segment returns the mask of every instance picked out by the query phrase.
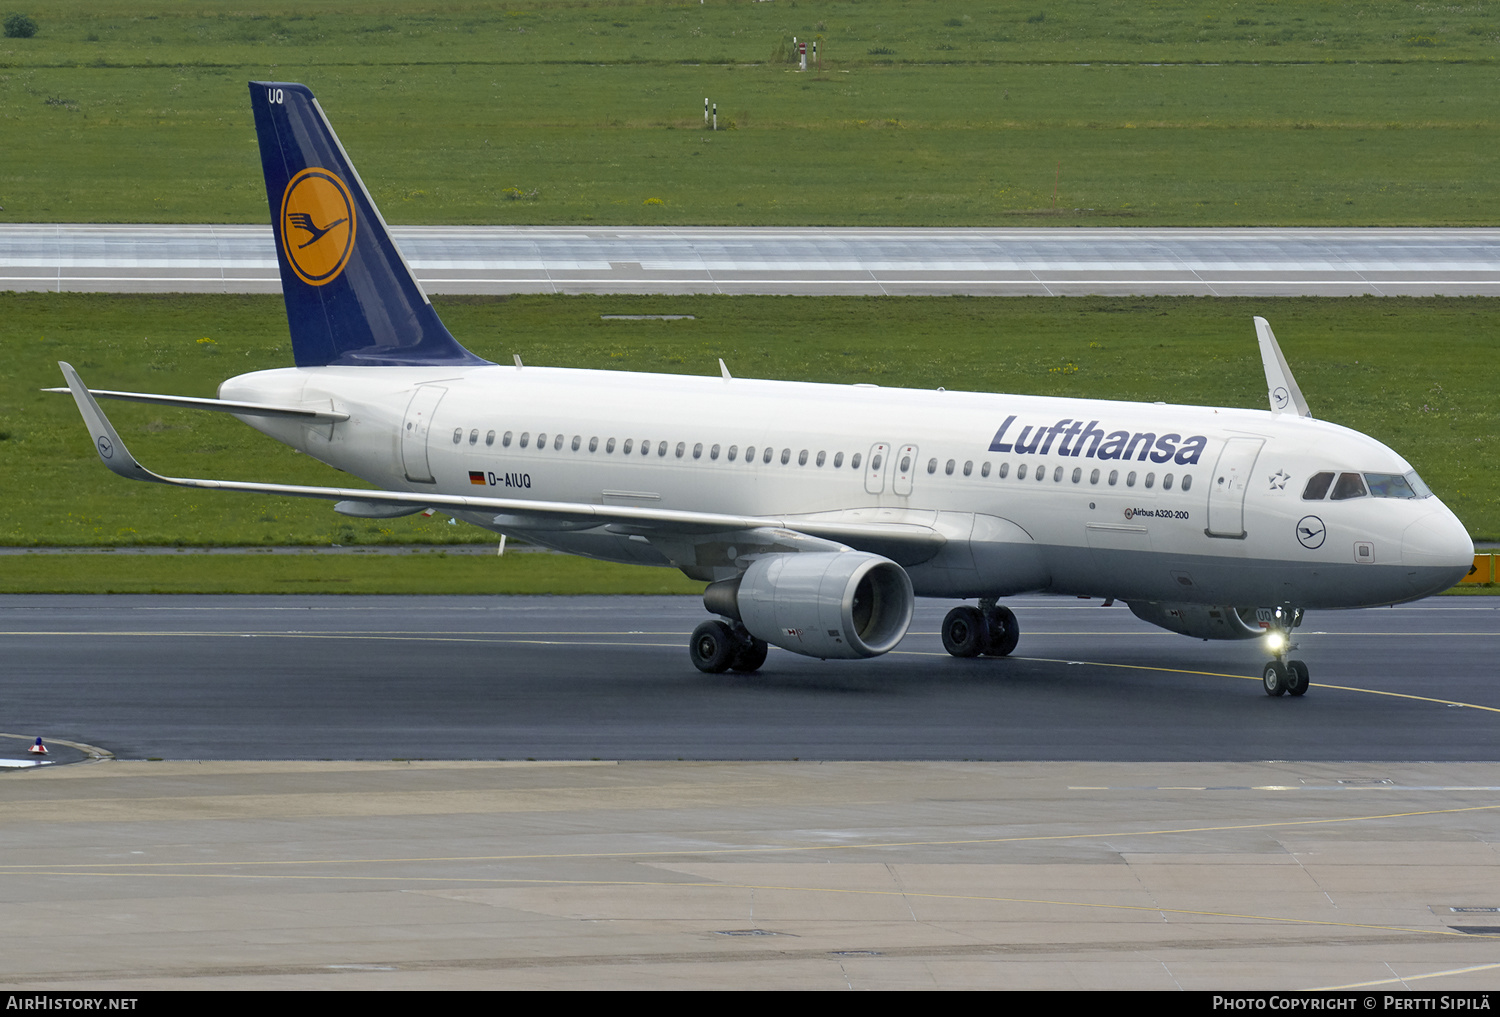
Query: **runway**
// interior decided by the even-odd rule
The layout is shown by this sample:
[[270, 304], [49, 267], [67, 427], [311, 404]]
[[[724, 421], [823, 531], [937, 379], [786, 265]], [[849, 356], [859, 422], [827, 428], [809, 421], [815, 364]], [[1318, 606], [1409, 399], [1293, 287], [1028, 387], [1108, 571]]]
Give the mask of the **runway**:
[[[424, 288], [435, 294], [586, 293], [652, 294], [1059, 295], [1459, 296], [1500, 294], [1500, 229], [1044, 229], [456, 227], [392, 227], [392, 231]], [[217, 225], [0, 225], [0, 289], [88, 292], [279, 292], [279, 280], [269, 226]]]
[[706, 613], [693, 597], [287, 597], [0, 596], [0, 652], [7, 663], [1, 731], [99, 746], [123, 759], [533, 759], [1250, 761], [1267, 760], [1500, 760], [1500, 686], [1492, 676], [1500, 639], [1500, 599], [1444, 596], [1398, 608], [1310, 613], [1297, 638], [1315, 684], [1304, 699], [1269, 699], [1260, 688], [1260, 642], [1200, 642], [1145, 625], [1122, 605], [1042, 596], [1010, 598], [1024, 635], [1012, 659], [957, 660], [944, 653], [936, 631], [948, 603], [921, 601], [910, 633], [894, 653], [869, 661], [823, 662], [775, 649], [759, 674], [704, 677], [687, 660], [686, 637]]

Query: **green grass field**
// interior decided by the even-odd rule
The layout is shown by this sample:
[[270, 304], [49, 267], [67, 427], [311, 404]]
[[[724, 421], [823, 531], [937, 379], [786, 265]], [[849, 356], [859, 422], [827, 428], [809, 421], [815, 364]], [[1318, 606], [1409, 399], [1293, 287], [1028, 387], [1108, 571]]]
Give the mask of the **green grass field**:
[[[423, 4], [270, 3], [249, 12], [202, 3], [52, 3], [33, 39], [0, 39], [0, 114], [9, 143], [0, 173], [0, 221], [261, 222], [267, 216], [245, 86], [247, 79], [301, 80], [313, 87], [392, 223], [818, 224], [1468, 225], [1500, 222], [1497, 63], [1500, 23], [1495, 4], [1158, 3], [935, 4], [930, 2]], [[798, 74], [784, 60], [792, 36], [819, 40], [823, 69]], [[717, 101], [723, 131], [702, 131], [703, 97]]]
[[[439, 298], [438, 310], [457, 337], [483, 356], [503, 363], [519, 352], [527, 364], [712, 375], [721, 356], [737, 376], [1263, 407], [1265, 386], [1250, 316], [1269, 317], [1316, 416], [1371, 434], [1403, 453], [1478, 538], [1500, 538], [1500, 397], [1488, 364], [1500, 322], [1500, 300], [1112, 298], [596, 297]], [[0, 306], [11, 362], [0, 387], [0, 455], [8, 495], [0, 503], [0, 542], [15, 545], [234, 545], [464, 542], [490, 537], [440, 516], [366, 522], [336, 515], [323, 503], [174, 489], [119, 480], [100, 466], [70, 398], [37, 391], [62, 383], [55, 362], [69, 360], [93, 387], [211, 396], [226, 376], [290, 364], [280, 297], [0, 294]], [[167, 474], [318, 484], [348, 483], [349, 479], [221, 415], [117, 403], [107, 409], [143, 463]], [[604, 321], [601, 313], [692, 313], [692, 321]]]

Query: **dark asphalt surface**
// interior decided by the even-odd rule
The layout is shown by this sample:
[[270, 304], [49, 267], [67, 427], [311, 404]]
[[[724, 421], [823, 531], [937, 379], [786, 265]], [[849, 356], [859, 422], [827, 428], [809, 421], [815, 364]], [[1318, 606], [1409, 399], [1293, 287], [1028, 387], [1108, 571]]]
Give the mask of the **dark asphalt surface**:
[[1120, 605], [1045, 597], [1011, 598], [1024, 634], [1012, 659], [956, 660], [944, 654], [936, 632], [947, 602], [920, 602], [913, 629], [896, 653], [866, 662], [822, 662], [776, 650], [758, 675], [703, 676], [689, 664], [685, 640], [705, 614], [697, 598], [633, 597], [2, 596], [0, 600], [0, 731], [98, 745], [123, 758], [216, 759], [914, 759], [1172, 761], [1277, 759], [1423, 761], [1500, 759], [1500, 597], [1441, 597], [1395, 609], [1310, 613], [1298, 637], [1314, 683], [1307, 697], [1270, 699], [1261, 692], [1259, 642], [1200, 642], [1146, 626]]

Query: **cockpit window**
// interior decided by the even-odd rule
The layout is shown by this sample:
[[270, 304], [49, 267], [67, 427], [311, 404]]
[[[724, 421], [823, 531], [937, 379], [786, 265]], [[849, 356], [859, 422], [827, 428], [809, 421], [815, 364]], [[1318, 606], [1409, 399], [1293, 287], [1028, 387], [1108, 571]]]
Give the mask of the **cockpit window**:
[[1378, 498], [1389, 498], [1412, 499], [1420, 497], [1408, 478], [1419, 480], [1414, 473], [1407, 476], [1379, 474], [1364, 474], [1371, 494]]
[[1320, 472], [1311, 477], [1307, 484], [1303, 494], [1303, 500], [1321, 500], [1325, 497], [1332, 482], [1334, 474], [1330, 472]]
[[1405, 478], [1412, 488], [1417, 498], [1423, 498], [1432, 497], [1432, 492], [1414, 470], [1405, 475]]
[[1342, 473], [1339, 477], [1331, 496], [1331, 500], [1346, 500], [1366, 496], [1367, 492], [1361, 475], [1357, 473]]

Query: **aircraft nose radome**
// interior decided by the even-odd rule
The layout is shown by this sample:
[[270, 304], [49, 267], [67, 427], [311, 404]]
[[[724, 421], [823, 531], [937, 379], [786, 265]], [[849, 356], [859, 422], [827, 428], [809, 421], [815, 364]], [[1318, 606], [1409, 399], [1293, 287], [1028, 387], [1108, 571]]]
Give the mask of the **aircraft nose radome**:
[[1472, 566], [1474, 551], [1473, 543], [1463, 525], [1451, 512], [1445, 508], [1427, 514], [1410, 524], [1403, 533], [1401, 562], [1408, 567], [1415, 567], [1429, 573], [1436, 583], [1444, 583], [1447, 573], [1452, 572], [1451, 583], [1446, 583], [1442, 588], [1456, 584]]

